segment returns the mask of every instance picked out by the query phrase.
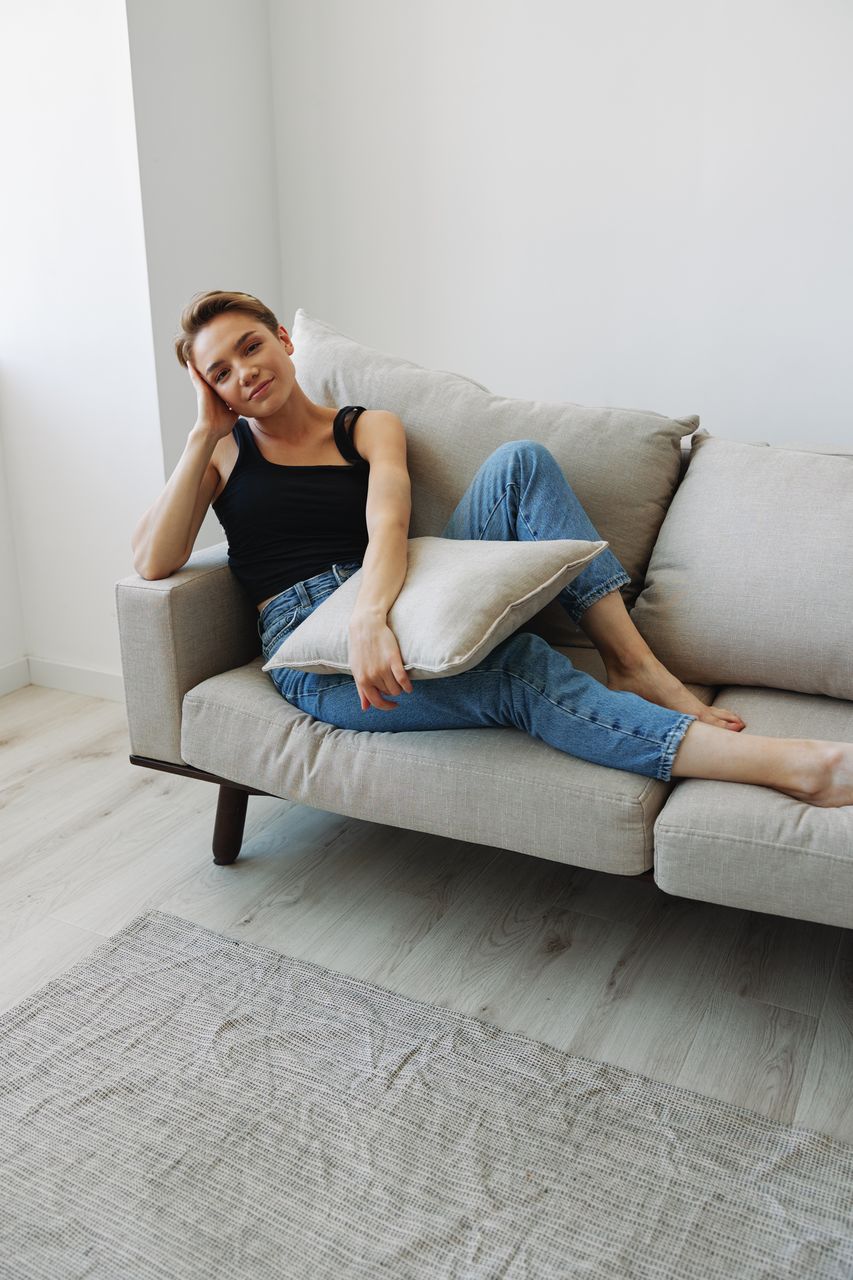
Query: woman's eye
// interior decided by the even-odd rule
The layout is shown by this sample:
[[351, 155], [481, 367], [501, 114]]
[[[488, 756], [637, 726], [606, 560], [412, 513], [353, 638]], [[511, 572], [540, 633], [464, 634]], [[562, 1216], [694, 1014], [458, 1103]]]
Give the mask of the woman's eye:
[[215, 382], [220, 382], [225, 373], [225, 370], [220, 370], [215, 376]]
[[247, 353], [252, 351], [255, 348], [260, 345], [260, 342], [254, 340], [247, 348]]

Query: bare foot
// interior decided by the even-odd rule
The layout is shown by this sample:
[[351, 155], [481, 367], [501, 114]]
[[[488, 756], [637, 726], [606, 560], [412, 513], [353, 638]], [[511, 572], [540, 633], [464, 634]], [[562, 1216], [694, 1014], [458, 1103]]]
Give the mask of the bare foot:
[[850, 807], [850, 819], [853, 820], [853, 742], [790, 738], [726, 733], [716, 727], [696, 721], [690, 724], [679, 745], [673, 761], [672, 778], [685, 777], [744, 783], [774, 788], [802, 802], [823, 807]]
[[853, 744], [822, 740], [808, 740], [803, 744], [809, 749], [800, 755], [801, 776], [797, 779], [803, 789], [787, 786], [777, 788], [796, 798], [821, 807], [834, 807], [853, 806]]
[[745, 729], [745, 723], [738, 714], [721, 707], [708, 707], [685, 687], [654, 655], [650, 654], [631, 667], [607, 666], [607, 687], [614, 690], [624, 690], [635, 693], [656, 704], [695, 715], [703, 722], [737, 732]]

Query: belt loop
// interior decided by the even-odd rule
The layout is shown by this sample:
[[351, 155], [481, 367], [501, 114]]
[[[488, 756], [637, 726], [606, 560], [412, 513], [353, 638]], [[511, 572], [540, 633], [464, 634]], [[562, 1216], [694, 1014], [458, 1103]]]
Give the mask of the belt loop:
[[302, 581], [295, 583], [295, 587], [301, 606], [308, 606], [311, 602], [310, 597]]
[[361, 566], [346, 562], [341, 562], [333, 565], [333, 572], [339, 586], [349, 579], [357, 570]]

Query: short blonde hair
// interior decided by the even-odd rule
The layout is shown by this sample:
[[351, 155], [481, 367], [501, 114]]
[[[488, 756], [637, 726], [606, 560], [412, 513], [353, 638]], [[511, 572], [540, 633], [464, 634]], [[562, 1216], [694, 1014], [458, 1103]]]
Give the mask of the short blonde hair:
[[185, 306], [180, 319], [180, 330], [175, 339], [175, 349], [179, 363], [186, 368], [191, 355], [194, 338], [216, 316], [231, 311], [247, 313], [277, 336], [280, 323], [271, 310], [255, 296], [240, 292], [213, 290], [198, 294]]

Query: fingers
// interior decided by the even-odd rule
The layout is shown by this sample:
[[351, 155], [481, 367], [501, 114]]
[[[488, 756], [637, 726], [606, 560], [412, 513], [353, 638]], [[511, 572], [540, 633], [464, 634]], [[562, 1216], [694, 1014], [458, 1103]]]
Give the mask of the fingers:
[[395, 702], [386, 701], [387, 695], [375, 686], [367, 685], [359, 688], [362, 711], [369, 710], [371, 706], [381, 710], [390, 710], [395, 709], [399, 705]]
[[191, 381], [199, 399], [199, 404], [210, 398], [212, 394], [211, 388], [191, 362], [188, 362], [187, 368]]
[[368, 711], [371, 706], [381, 710], [394, 710], [399, 704], [392, 699], [403, 693], [409, 694], [413, 692], [412, 681], [406, 669], [396, 640], [386, 626], [388, 643], [384, 645], [385, 653], [380, 652], [383, 646], [377, 644], [374, 654], [350, 653], [355, 663], [351, 669], [356, 685], [362, 711]]
[[197, 392], [204, 394], [212, 392], [210, 386], [191, 362], [188, 362], [187, 369], [191, 380]]
[[391, 692], [397, 692], [404, 691], [408, 693], [414, 692], [411, 679], [400, 661], [400, 664], [392, 667], [392, 672], [398, 685], [398, 690]]
[[371, 705], [382, 710], [388, 710], [395, 709], [399, 704], [388, 699], [399, 696], [403, 692], [412, 693], [412, 683], [406, 671], [402, 668], [395, 678], [384, 678], [381, 683], [366, 681], [362, 683], [357, 682], [357, 686], [363, 711], [368, 710]]

